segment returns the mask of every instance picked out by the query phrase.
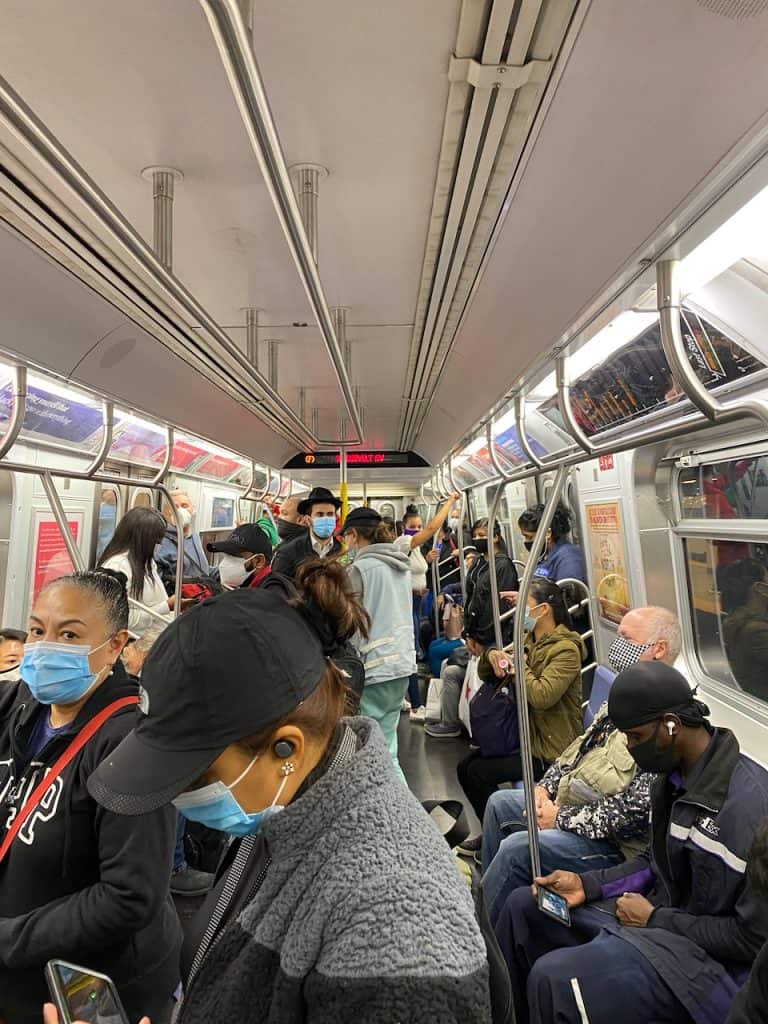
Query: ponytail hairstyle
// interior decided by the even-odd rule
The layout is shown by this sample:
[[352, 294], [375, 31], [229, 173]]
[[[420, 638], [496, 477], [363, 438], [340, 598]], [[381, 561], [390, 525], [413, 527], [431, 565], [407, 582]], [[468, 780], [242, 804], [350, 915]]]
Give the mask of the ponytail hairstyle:
[[[558, 502], [550, 525], [553, 541], [557, 543], [571, 533], [572, 514], [562, 502]], [[519, 527], [529, 533], [536, 533], [541, 522], [545, 506], [541, 503], [530, 507], [519, 516], [518, 523]]]
[[563, 591], [557, 583], [541, 578], [534, 578], [530, 586], [529, 595], [537, 604], [547, 604], [551, 607], [556, 625], [563, 625], [570, 629], [574, 628]]
[[391, 543], [395, 540], [394, 528], [392, 524], [383, 519], [374, 526], [353, 525], [352, 527], [357, 534], [370, 543]]
[[166, 533], [167, 523], [161, 513], [154, 509], [138, 507], [130, 510], [121, 518], [109, 543], [100, 557], [99, 563], [100, 567], [113, 556], [123, 554], [127, 556], [131, 571], [130, 596], [141, 602], [143, 596], [145, 580], [151, 580], [153, 572], [155, 548], [162, 540]]
[[239, 742], [250, 754], [257, 754], [266, 749], [274, 732], [284, 725], [292, 724], [317, 741], [328, 741], [348, 708], [350, 696], [344, 675], [330, 656], [356, 632], [367, 639], [370, 631], [370, 619], [366, 610], [353, 593], [346, 570], [334, 558], [307, 560], [298, 568], [295, 583], [298, 594], [287, 601], [305, 618], [320, 637], [326, 657], [326, 669], [317, 686], [300, 704], [280, 720], [266, 727], [258, 733]]
[[104, 568], [98, 568], [92, 571], [76, 572], [56, 578], [46, 585], [43, 589], [48, 590], [56, 586], [67, 585], [77, 588], [82, 591], [84, 600], [98, 602], [102, 605], [107, 622], [114, 633], [128, 629], [129, 607], [127, 588], [127, 577], [125, 573]]
[[406, 508], [404, 513], [402, 522], [405, 529], [409, 520], [413, 518], [421, 518], [421, 514], [418, 508], [415, 504], [409, 504]]

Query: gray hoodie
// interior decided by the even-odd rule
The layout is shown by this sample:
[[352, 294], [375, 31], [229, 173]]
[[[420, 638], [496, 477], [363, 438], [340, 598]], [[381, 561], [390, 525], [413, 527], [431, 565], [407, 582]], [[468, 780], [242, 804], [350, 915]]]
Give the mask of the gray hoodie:
[[360, 550], [349, 570], [353, 588], [360, 597], [371, 618], [371, 633], [367, 642], [358, 636], [352, 640], [365, 665], [365, 685], [407, 677], [416, 671], [416, 660], [413, 634], [410, 566], [409, 557], [392, 543], [370, 544]]

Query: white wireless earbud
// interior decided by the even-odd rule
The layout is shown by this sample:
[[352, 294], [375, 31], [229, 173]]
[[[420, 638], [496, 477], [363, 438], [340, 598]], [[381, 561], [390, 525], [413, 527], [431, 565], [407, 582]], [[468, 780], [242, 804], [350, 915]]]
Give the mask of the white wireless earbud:
[[670, 721], [666, 722], [669, 735], [672, 736], [674, 735], [674, 723]]

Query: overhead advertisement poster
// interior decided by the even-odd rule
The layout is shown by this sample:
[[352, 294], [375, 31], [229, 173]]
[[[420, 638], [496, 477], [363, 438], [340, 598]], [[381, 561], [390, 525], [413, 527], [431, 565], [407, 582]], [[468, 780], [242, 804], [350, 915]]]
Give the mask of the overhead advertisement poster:
[[[58, 525], [49, 513], [37, 512], [35, 525], [32, 582], [33, 590], [31, 597], [33, 603], [44, 586], [53, 580], [70, 573], [74, 570], [65, 542]], [[81, 523], [81, 516], [76, 512], [76, 518], [68, 520], [68, 527], [73, 538], [77, 544]]]
[[620, 500], [586, 504], [587, 530], [593, 582], [599, 603], [601, 617], [613, 623], [619, 623], [630, 608], [630, 599], [625, 549], [623, 539]]

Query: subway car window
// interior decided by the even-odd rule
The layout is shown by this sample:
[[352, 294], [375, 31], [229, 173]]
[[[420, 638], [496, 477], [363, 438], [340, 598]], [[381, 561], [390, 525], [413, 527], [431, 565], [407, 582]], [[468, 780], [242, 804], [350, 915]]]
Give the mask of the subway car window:
[[710, 463], [688, 468], [681, 472], [679, 480], [681, 511], [684, 518], [732, 519], [768, 519], [768, 456], [754, 456], [745, 458]]
[[684, 542], [688, 586], [696, 652], [704, 670], [711, 677], [728, 686], [735, 687], [764, 701], [768, 701], [768, 545], [720, 539], [686, 538]]

